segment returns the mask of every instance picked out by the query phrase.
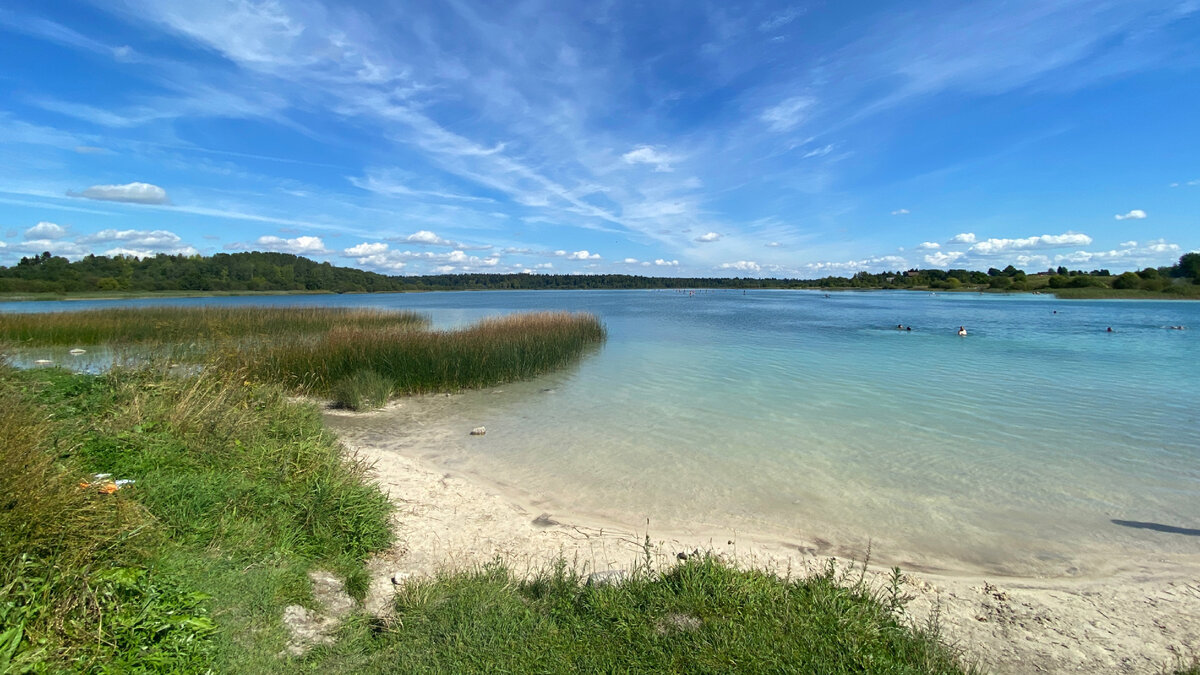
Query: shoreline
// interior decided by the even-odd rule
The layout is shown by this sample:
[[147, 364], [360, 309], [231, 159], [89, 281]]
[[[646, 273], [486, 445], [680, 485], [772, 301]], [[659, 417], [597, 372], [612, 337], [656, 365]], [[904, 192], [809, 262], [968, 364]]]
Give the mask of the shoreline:
[[[919, 624], [937, 618], [946, 640], [964, 651], [965, 660], [997, 673], [1054, 672], [1156, 673], [1200, 651], [1200, 555], [1123, 565], [1107, 576], [1046, 578], [991, 575], [901, 567], [910, 601], [905, 609], [908, 619]], [[804, 549], [788, 542], [715, 532], [702, 536], [660, 531], [579, 515], [545, 511], [513, 493], [469, 473], [449, 471], [382, 446], [341, 440], [347, 450], [373, 464], [372, 476], [397, 507], [393, 520], [398, 545], [371, 561], [373, 607], [381, 610], [395, 582], [411, 577], [434, 576], [442, 569], [479, 566], [500, 557], [517, 575], [552, 565], [559, 557], [589, 573], [630, 569], [649, 558], [656, 569], [673, 564], [681, 553], [709, 552], [740, 565], [792, 576], [824, 567], [832, 554], [841, 565], [861, 565], [836, 547]], [[881, 588], [889, 571], [873, 562], [867, 576]], [[357, 417], [361, 414], [324, 411], [325, 417]]]

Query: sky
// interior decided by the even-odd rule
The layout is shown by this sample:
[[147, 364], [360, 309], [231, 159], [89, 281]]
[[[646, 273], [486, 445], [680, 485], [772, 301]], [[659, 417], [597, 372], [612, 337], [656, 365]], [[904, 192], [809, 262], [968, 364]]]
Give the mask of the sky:
[[815, 277], [914, 268], [1130, 269], [1171, 264], [1200, 243], [1200, 0], [908, 0], [901, 2], [522, 1], [190, 0], [6, 0], [0, 7], [0, 265], [46, 251], [62, 256], [279, 251], [389, 274], [482, 272], [625, 273], [659, 276]]

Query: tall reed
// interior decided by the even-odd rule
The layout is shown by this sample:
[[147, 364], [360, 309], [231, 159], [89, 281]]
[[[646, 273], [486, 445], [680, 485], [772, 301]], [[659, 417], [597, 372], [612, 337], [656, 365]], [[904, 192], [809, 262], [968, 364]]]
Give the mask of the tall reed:
[[167, 307], [119, 308], [47, 313], [0, 313], [0, 342], [27, 346], [56, 345], [64, 346], [132, 343], [206, 343], [234, 338], [258, 338], [272, 340], [280, 337], [322, 333], [335, 329], [390, 329], [407, 330], [427, 327], [429, 319], [415, 312], [323, 307], [204, 306], [200, 307]]
[[311, 340], [273, 342], [235, 352], [236, 365], [260, 379], [281, 382], [294, 389], [317, 395], [328, 395], [336, 384], [364, 370], [372, 370], [391, 382], [397, 394], [416, 393], [480, 387], [537, 376], [569, 364], [606, 337], [604, 327], [596, 316], [582, 313], [542, 312], [487, 319], [464, 329], [449, 331], [415, 331], [390, 328], [375, 329], [355, 327], [338, 328]]

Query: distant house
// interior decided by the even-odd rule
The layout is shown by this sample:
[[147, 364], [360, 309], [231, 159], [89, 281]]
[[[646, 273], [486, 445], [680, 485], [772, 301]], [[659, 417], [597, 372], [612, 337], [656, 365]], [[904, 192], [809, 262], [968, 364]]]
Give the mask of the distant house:
[[921, 271], [914, 269], [905, 272], [906, 277], [915, 277], [919, 275]]

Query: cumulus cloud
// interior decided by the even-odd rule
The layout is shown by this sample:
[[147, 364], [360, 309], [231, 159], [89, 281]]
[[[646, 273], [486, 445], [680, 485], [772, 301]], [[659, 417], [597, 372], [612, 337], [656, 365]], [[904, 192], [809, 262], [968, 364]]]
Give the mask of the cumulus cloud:
[[640, 145], [621, 156], [627, 164], [642, 164], [653, 165], [656, 172], [670, 172], [674, 170], [670, 163], [676, 158], [652, 146], [646, 145]]
[[624, 264], [628, 264], [632, 265], [634, 264], [638, 264], [639, 262], [637, 259], [633, 258], [626, 258], [622, 260], [623, 265]]
[[778, 104], [767, 109], [759, 117], [768, 124], [769, 129], [776, 132], [783, 132], [791, 130], [806, 119], [809, 111], [815, 105], [815, 99], [804, 96], [795, 96], [787, 99]]
[[962, 252], [943, 252], [939, 251], [934, 253], [925, 255], [924, 259], [926, 263], [935, 267], [945, 268], [966, 254]]
[[30, 240], [36, 239], [55, 240], [61, 239], [67, 235], [66, 228], [54, 223], [43, 221], [26, 230], [24, 234], [25, 239]]
[[343, 254], [349, 257], [364, 257], [381, 254], [388, 250], [389, 245], [385, 243], [372, 243], [364, 242], [354, 246], [344, 249]]
[[420, 244], [444, 246], [454, 246], [455, 243], [440, 237], [431, 231], [425, 230], [420, 230], [406, 237], [405, 241], [412, 243]]
[[891, 212], [891, 215], [895, 216], [900, 215], [906, 215], [910, 213], [909, 209], [901, 208]]
[[804, 264], [806, 268], [812, 272], [817, 273], [855, 272], [864, 270], [899, 267], [905, 267], [909, 264], [904, 257], [890, 255], [873, 257], [860, 260], [838, 261], [823, 261]]
[[144, 248], [140, 249], [125, 247], [117, 247], [104, 251], [104, 255], [112, 257], [119, 256], [126, 256], [142, 258], [153, 257], [160, 253], [166, 253], [176, 255], [198, 255], [199, 251], [191, 246], [185, 245], [168, 250]]
[[1119, 243], [1122, 248], [1127, 248], [1136, 247], [1138, 243], [1136, 240], [1132, 240], [1128, 241]]
[[1089, 235], [1078, 233], [1067, 233], [1060, 235], [1044, 235], [1022, 238], [1011, 239], [1005, 238], [992, 238], [973, 244], [969, 250], [973, 253], [981, 255], [996, 255], [1012, 251], [1036, 249], [1061, 248], [1071, 246], [1083, 246], [1090, 245], [1093, 240]]
[[127, 230], [105, 229], [92, 234], [79, 238], [78, 242], [88, 244], [93, 243], [120, 242], [127, 247], [135, 247], [143, 250], [148, 249], [160, 250], [164, 252], [173, 252], [177, 249], [182, 248], [191, 249], [191, 247], [181, 247], [182, 241], [178, 234], [165, 230]]
[[766, 244], [765, 245], [766, 247], [775, 248], [780, 247], [783, 245], [779, 242], [773, 241]]
[[1139, 220], [1147, 218], [1147, 214], [1144, 210], [1138, 209], [1134, 209], [1124, 214], [1118, 214], [1113, 217], [1117, 220]]
[[693, 240], [699, 243], [708, 243], [718, 241], [721, 237], [720, 233], [712, 232], [708, 232], [697, 237]]
[[254, 246], [262, 250], [295, 254], [300, 255], [328, 253], [321, 238], [312, 236], [302, 236], [294, 238], [282, 238], [274, 236], [261, 236], [254, 242]]
[[757, 272], [761, 270], [760, 265], [753, 261], [738, 261], [734, 262], [729, 262], [718, 265], [718, 269]]
[[601, 258], [600, 254], [596, 253], [590, 253], [586, 250], [581, 250], [570, 253], [566, 257], [571, 260], [596, 260]]
[[972, 244], [976, 242], [976, 235], [973, 233], [960, 233], [951, 238], [949, 243], [958, 244]]
[[930, 242], [923, 242], [916, 248], [923, 250], [935, 250], [940, 249], [940, 244], [936, 242]]
[[143, 204], [169, 204], [169, 199], [165, 190], [155, 185], [141, 182], [133, 182], [128, 184], [118, 185], [97, 185], [87, 188], [77, 195], [73, 195], [95, 200], [110, 201]]
[[657, 259], [653, 262], [655, 266], [666, 267], [679, 267], [679, 260], [673, 260]]

